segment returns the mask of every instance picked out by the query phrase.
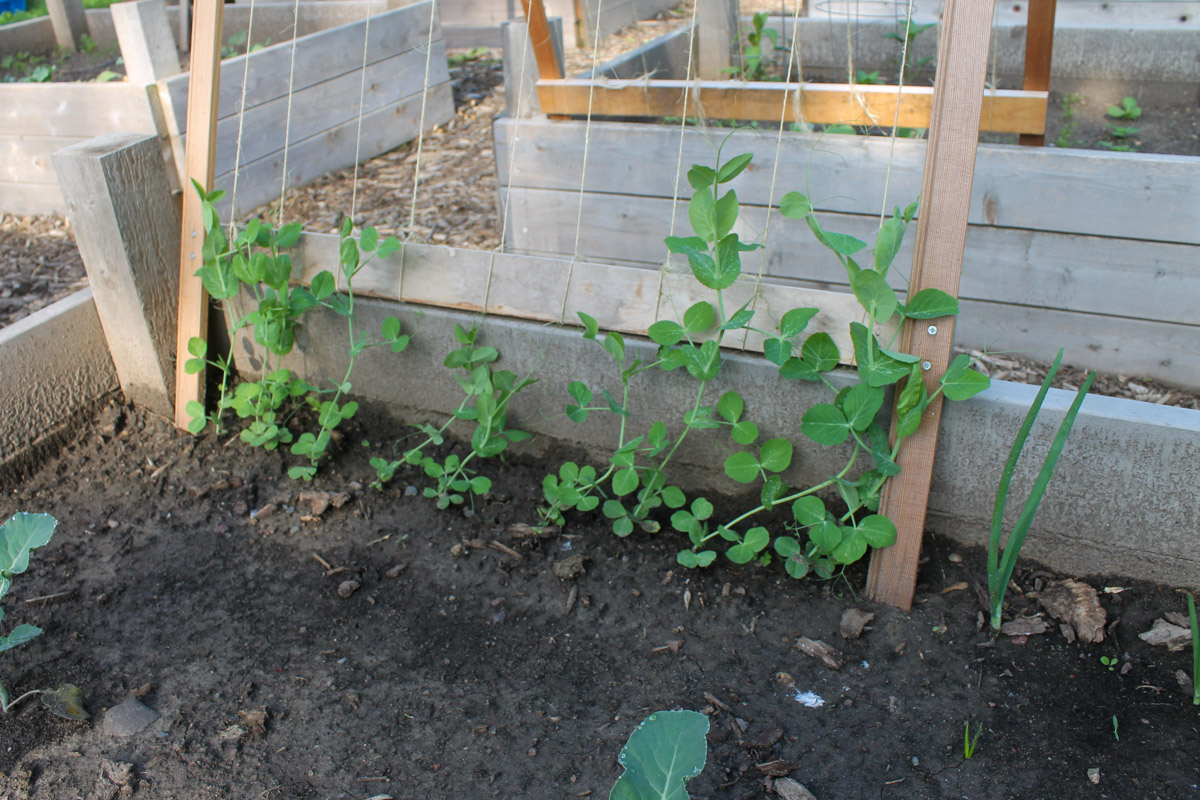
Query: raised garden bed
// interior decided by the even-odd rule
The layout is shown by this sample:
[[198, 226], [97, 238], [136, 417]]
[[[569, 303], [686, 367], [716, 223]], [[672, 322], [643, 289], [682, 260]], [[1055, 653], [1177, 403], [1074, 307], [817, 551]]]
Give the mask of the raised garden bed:
[[[395, 9], [372, 11], [361, 133], [358, 114], [364, 66], [362, 51], [367, 20], [348, 22], [330, 11], [336, 4], [306, 2], [306, 26], [333, 25], [297, 39], [292, 101], [287, 184], [293, 186], [354, 163], [355, 157], [366, 158], [389, 150], [417, 136], [427, 59], [429, 95], [423, 112], [426, 129], [445, 122], [454, 115], [443, 41], [435, 22], [431, 54], [425, 55], [430, 31], [430, 2]], [[8, 154], [0, 173], [0, 211], [18, 214], [60, 213], [66, 209], [50, 160], [55, 151], [105, 132], [159, 133], [174, 164], [182, 164], [188, 78], [184, 73], [155, 83], [53, 84], [0, 84], [0, 150]], [[217, 186], [232, 188], [243, 78], [249, 72], [237, 201], [240, 208], [250, 208], [278, 197], [282, 183], [284, 142], [293, 44], [279, 38], [282, 16], [271, 23], [270, 8], [250, 39], [252, 44], [275, 43], [245, 55], [224, 60], [222, 67]], [[356, 2], [352, 10], [365, 16], [369, 6]]]

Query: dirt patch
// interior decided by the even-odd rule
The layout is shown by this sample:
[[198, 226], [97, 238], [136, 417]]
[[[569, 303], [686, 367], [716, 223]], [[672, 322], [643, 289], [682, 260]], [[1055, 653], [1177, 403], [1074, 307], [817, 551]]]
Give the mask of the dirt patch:
[[4, 327], [86, 286], [87, 280], [83, 264], [66, 219], [59, 217], [17, 217], [13, 215], [0, 215], [0, 327]]
[[[3, 679], [16, 692], [71, 681], [83, 687], [92, 722], [69, 723], [28, 702], [0, 720], [0, 795], [7, 798], [134, 797], [440, 798], [447, 797], [604, 797], [620, 771], [615, 756], [635, 725], [653, 710], [686, 706], [711, 714], [709, 766], [691, 785], [694, 798], [763, 798], [775, 776], [791, 776], [820, 798], [1109, 797], [1196, 797], [1195, 747], [1200, 717], [1175, 680], [1191, 656], [1150, 647], [1136, 637], [1164, 612], [1184, 606], [1178, 593], [1114, 578], [1091, 579], [1108, 614], [1107, 638], [1099, 645], [1070, 644], [1058, 633], [994, 640], [979, 629], [983, 555], [934, 537], [927, 541], [914, 610], [908, 614], [855, 599], [862, 571], [834, 583], [793, 582], [777, 566], [686, 571], [674, 565], [675, 534], [614, 539], [601, 521], [576, 520], [554, 535], [534, 536], [516, 525], [532, 521], [544, 464], [518, 458], [495, 470], [495, 492], [471, 513], [439, 513], [412, 489], [425, 479], [405, 471], [387, 492], [370, 491], [361, 440], [386, 448], [401, 432], [386, 415], [366, 409], [346, 434], [346, 449], [310, 488], [287, 481], [281, 454], [253, 453], [210, 437], [194, 440], [151, 418], [114, 406], [88, 433], [0, 501], [0, 515], [29, 509], [54, 513], [61, 527], [9, 595], [7, 623], [29, 622], [46, 628], [42, 637], [3, 656]], [[133, 696], [162, 717], [124, 739], [104, 732], [103, 714]], [[1036, 594], [1053, 576], [1023, 563], [1008, 618], [1038, 615]], [[839, 671], [795, 648], [799, 636], [826, 643], [841, 655]], [[857, 640], [841, 638], [842, 614], [853, 607], [875, 614]], [[351, 498], [316, 515], [298, 493], [309, 488]], [[962, 758], [963, 729], [983, 726], [973, 759]]]

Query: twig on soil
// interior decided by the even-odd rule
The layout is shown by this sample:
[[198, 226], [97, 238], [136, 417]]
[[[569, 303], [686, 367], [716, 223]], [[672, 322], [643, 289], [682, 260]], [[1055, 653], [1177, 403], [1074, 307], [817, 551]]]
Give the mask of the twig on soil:
[[74, 589], [47, 595], [26, 599], [24, 602], [28, 604], [45, 601], [49, 601], [64, 598], [70, 596], [74, 593]]
[[327, 573], [333, 569], [332, 565], [323, 558], [317, 553], [312, 553], [312, 558], [322, 565], [327, 572]]

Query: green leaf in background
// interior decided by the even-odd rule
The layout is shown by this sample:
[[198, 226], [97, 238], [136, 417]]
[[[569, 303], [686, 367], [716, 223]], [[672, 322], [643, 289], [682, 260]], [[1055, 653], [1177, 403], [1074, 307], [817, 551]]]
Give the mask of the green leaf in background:
[[737, 177], [750, 163], [752, 159], [752, 154], [745, 153], [734, 157], [721, 166], [719, 172], [716, 173], [716, 183], [724, 183], [730, 181]]
[[966, 354], [960, 354], [954, 360], [941, 379], [944, 396], [948, 399], [955, 401], [965, 400], [987, 389], [990, 385], [990, 378], [970, 368], [972, 359]]
[[696, 711], [678, 711], [662, 711], [652, 714], [633, 732], [617, 759], [625, 771], [610, 791], [609, 800], [689, 800], [685, 783], [702, 772], [706, 761], [709, 719]]
[[805, 218], [811, 214], [813, 210], [811, 203], [806, 196], [799, 192], [793, 191], [787, 193], [781, 200], [779, 206], [780, 213], [784, 216], [791, 219], [801, 219]]
[[904, 316], [913, 319], [931, 319], [944, 316], [953, 316], [958, 314], [959, 310], [958, 300], [944, 291], [936, 288], [928, 288], [920, 291], [912, 297], [904, 310]]
[[12, 575], [25, 572], [28, 567], [29, 554], [33, 550], [48, 543], [58, 523], [52, 515], [20, 512], [13, 515], [7, 522], [0, 526], [0, 598], [6, 593]]

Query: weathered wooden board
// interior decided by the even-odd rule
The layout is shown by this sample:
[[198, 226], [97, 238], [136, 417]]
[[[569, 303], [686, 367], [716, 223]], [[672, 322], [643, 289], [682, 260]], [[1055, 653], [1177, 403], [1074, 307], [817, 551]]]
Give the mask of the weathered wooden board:
[[[539, 80], [538, 97], [546, 113], [571, 116], [661, 118], [665, 116], [699, 117], [708, 120], [735, 120], [780, 121], [891, 127], [928, 128], [932, 109], [933, 88], [922, 86], [910, 86], [818, 84], [746, 83], [717, 80], [690, 81], [662, 79], [607, 80], [594, 83], [588, 79]], [[1040, 133], [1044, 132], [1047, 92], [997, 90], [985, 92], [981, 102], [984, 130], [1003, 133]]]
[[[301, 40], [296, 50], [293, 76], [292, 53], [295, 43], [291, 41], [268, 47], [253, 53], [222, 61], [218, 118], [223, 119], [236, 115], [241, 109], [244, 82], [246, 109], [288, 95], [290, 75], [293, 93], [345, 74], [361, 71], [364, 61], [364, 37], [368, 21], [362, 20], [342, 25]], [[431, 2], [424, 1], [370, 18], [370, 31], [366, 41], [366, 63], [370, 65], [415, 48], [424, 48], [429, 38]], [[163, 105], [171, 134], [186, 133], [186, 103], [188, 80], [186, 74], [163, 81]], [[445, 58], [430, 64], [439, 78], [449, 79]], [[434, 43], [440, 43], [442, 37], [435, 18]]]
[[[1195, 246], [971, 225], [968, 230], [961, 296], [992, 302], [1075, 311], [1107, 317], [1129, 317], [1200, 326], [1200, 257]], [[657, 266], [668, 254], [662, 239], [670, 232], [672, 209], [671, 198], [636, 198], [590, 193], [584, 196], [583, 220], [587, 221], [579, 236], [579, 253], [584, 258], [628, 265]], [[835, 290], [848, 291], [847, 274], [830, 252], [816, 241], [805, 224], [781, 217], [774, 211], [763, 250], [743, 254], [744, 271], [800, 280]], [[509, 201], [510, 217], [506, 240], [511, 251], [551, 256], [573, 253], [579, 193], [514, 187]], [[822, 226], [872, 243], [880, 221], [877, 216], [834, 213], [821, 213]], [[736, 230], [748, 242], [761, 239], [767, 209], [744, 204]], [[912, 256], [912, 230], [895, 260], [897, 280], [906, 272]], [[688, 231], [686, 200], [679, 200], [675, 210], [677, 233]], [[538, 219], [537, 225], [522, 225], [525, 219]], [[509, 191], [501, 191], [502, 203]]]
[[[369, 66], [366, 72], [366, 86], [362, 86], [363, 75], [361, 71], [346, 74], [312, 86], [293, 95], [291, 99], [290, 123], [288, 117], [288, 98], [282, 97], [248, 108], [245, 114], [222, 119], [217, 126], [217, 156], [218, 172], [231, 168], [238, 155], [239, 133], [241, 138], [241, 164], [248, 164], [283, 149], [286, 135], [292, 145], [356, 119], [360, 112], [368, 114], [418, 93], [423, 85], [426, 66], [426, 54], [411, 50]], [[437, 46], [433, 57], [445, 62], [444, 52]]]
[[[353, 165], [356, 152], [367, 158], [368, 154], [385, 152], [417, 137], [421, 115], [421, 95], [417, 94], [363, 116], [361, 124], [361, 144], [356, 148], [356, 140], [360, 135], [359, 122], [356, 118], [304, 140], [294, 142], [287, 150], [288, 186], [296, 186], [319, 177], [325, 173]], [[284, 152], [280, 150], [253, 162], [244, 165], [238, 169], [238, 208], [248, 209], [278, 197], [283, 174]], [[426, 126], [434, 125], [438, 120], [453, 117], [453, 102], [450, 82], [446, 82], [430, 88], [426, 104]], [[229, 191], [233, 188], [232, 162], [222, 165], [227, 169], [216, 176], [215, 187]], [[221, 212], [226, 214], [231, 197], [227, 196]]]
[[121, 83], [91, 84], [59, 83], [31, 84], [0, 84], [0, 134], [64, 136], [88, 136], [110, 132], [156, 132], [155, 119], [147, 87]]
[[23, 215], [38, 214], [60, 214], [66, 208], [58, 184], [36, 184], [24, 182], [15, 182], [0, 180], [0, 209]]
[[85, 137], [33, 137], [0, 134], [0, 180], [14, 182], [25, 182], [37, 184], [56, 184], [56, 179], [51, 160], [51, 155], [59, 149], [81, 142]]
[[[687, 275], [600, 263], [508, 254], [438, 246], [410, 244], [390, 258], [371, 261], [355, 278], [355, 294], [547, 322], [578, 324], [578, 310], [594, 316], [602, 328], [641, 335], [658, 319], [678, 320], [688, 306], [703, 299], [715, 303], [715, 293], [701, 287]], [[854, 351], [848, 335], [848, 323], [861, 317], [861, 308], [850, 294], [759, 282], [747, 275], [727, 291], [727, 308], [752, 303], [757, 313], [755, 325], [769, 330], [789, 308], [814, 307], [822, 310], [810, 323], [807, 332], [828, 331], [847, 361]], [[297, 273], [306, 284], [322, 269], [337, 272], [338, 236], [325, 234], [304, 234], [293, 262]], [[728, 337], [726, 347], [762, 352], [762, 337], [752, 335], [746, 342], [740, 335]]]
[[[972, 224], [1200, 245], [1200, 158], [1179, 156], [1038, 148], [983, 144], [979, 146], [969, 219]], [[883, 137], [822, 136], [784, 133], [775, 195], [807, 188], [817, 210], [877, 214], [887, 178], [887, 164], [892, 160], [888, 197], [890, 205], [906, 203], [918, 196], [926, 143], [919, 140], [897, 140], [894, 145]], [[635, 123], [592, 122], [585, 192], [672, 197], [680, 144], [678, 127]], [[584, 122], [522, 120], [514, 153], [511, 121], [502, 119], [495, 123], [499, 184], [579, 191]], [[756, 162], [733, 184], [744, 203], [767, 204], [776, 154], [776, 136], [758, 132], [689, 130], [683, 140], [683, 165], [714, 162], [717, 144], [725, 140], [724, 153], [753, 152]], [[679, 195], [689, 197], [692, 190], [680, 175]]]

